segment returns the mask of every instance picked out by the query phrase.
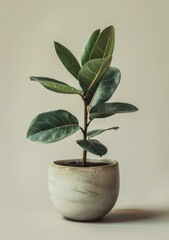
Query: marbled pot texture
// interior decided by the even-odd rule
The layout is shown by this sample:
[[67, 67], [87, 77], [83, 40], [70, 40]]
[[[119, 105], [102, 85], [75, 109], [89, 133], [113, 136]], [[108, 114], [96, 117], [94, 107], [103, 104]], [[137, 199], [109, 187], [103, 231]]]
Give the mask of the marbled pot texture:
[[[115, 203], [117, 199], [119, 191], [119, 171], [118, 162], [113, 160], [101, 160], [109, 164], [104, 166], [88, 167], [81, 167], [63, 166], [58, 164], [73, 161], [71, 160], [63, 160], [50, 163], [49, 168], [49, 180], [48, 184], [50, 197], [53, 204], [60, 213], [65, 217], [72, 220], [79, 221], [92, 221], [100, 219], [104, 216], [111, 210]], [[100, 162], [100, 160], [91, 159], [87, 161], [94, 162]], [[75, 159], [76, 162], [79, 159]]]

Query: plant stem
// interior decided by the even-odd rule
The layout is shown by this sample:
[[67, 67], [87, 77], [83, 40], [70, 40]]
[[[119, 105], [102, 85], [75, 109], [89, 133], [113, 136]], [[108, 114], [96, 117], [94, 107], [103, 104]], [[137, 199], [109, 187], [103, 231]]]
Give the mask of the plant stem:
[[[83, 135], [83, 139], [86, 140], [87, 138], [87, 132], [88, 122], [87, 124], [88, 118], [88, 112], [87, 105], [84, 99], [84, 124]], [[83, 166], [86, 167], [87, 152], [86, 150], [83, 150]]]

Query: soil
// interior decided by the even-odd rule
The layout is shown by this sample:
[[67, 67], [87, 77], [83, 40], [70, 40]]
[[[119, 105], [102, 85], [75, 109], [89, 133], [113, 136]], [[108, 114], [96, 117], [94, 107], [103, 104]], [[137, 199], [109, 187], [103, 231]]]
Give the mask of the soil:
[[[57, 161], [57, 165], [65, 166], [76, 167], [83, 167], [83, 166], [81, 161], [69, 161], [71, 162], [66, 162], [58, 163]], [[109, 165], [109, 163], [104, 163], [102, 162], [98, 163], [100, 162], [95, 163], [93, 162], [87, 162], [85, 167], [89, 167], [104, 166]]]

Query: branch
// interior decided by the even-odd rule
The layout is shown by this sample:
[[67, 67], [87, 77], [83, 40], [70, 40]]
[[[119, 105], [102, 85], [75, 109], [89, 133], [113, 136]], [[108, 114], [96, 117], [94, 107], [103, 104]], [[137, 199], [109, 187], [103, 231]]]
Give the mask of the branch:
[[87, 124], [87, 128], [89, 126], [92, 120], [90, 120]]
[[80, 127], [81, 130], [84, 135], [84, 131], [82, 127]]

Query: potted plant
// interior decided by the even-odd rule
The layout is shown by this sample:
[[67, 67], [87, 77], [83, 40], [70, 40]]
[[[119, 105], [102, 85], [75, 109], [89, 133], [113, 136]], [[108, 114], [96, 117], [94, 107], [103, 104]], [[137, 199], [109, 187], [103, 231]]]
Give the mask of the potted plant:
[[78, 94], [84, 105], [84, 123], [81, 127], [77, 118], [66, 110], [61, 109], [42, 113], [33, 119], [30, 125], [27, 133], [27, 137], [34, 142], [47, 143], [52, 143], [64, 139], [79, 130], [82, 132], [82, 139], [77, 140], [77, 144], [83, 149], [83, 156], [78, 159], [60, 160], [50, 163], [49, 170], [49, 189], [50, 197], [54, 205], [61, 214], [67, 218], [78, 221], [90, 221], [99, 219], [108, 213], [114, 205], [117, 199], [119, 191], [119, 170], [117, 161], [108, 159], [87, 159], [87, 153], [89, 152], [101, 157], [107, 153], [107, 148], [99, 141], [95, 139], [96, 136], [108, 130], [116, 130], [119, 128], [115, 126], [105, 129], [89, 129], [90, 123], [99, 118], [105, 118], [118, 113], [123, 113], [134, 112], [138, 110], [134, 105], [128, 103], [118, 102], [106, 102], [111, 98], [119, 83], [121, 75], [119, 69], [110, 66], [114, 47], [115, 35], [113, 26], [109, 26], [102, 31], [98, 30], [94, 31], [89, 37], [86, 42], [83, 49], [81, 59], [81, 66], [73, 54], [65, 47], [58, 42], [54, 42], [55, 49], [58, 56], [61, 61], [66, 68], [78, 81], [80, 88], [76, 88], [65, 83], [57, 80], [45, 77], [30, 77], [31, 80], [38, 82], [48, 89], [57, 93], [72, 94]]

